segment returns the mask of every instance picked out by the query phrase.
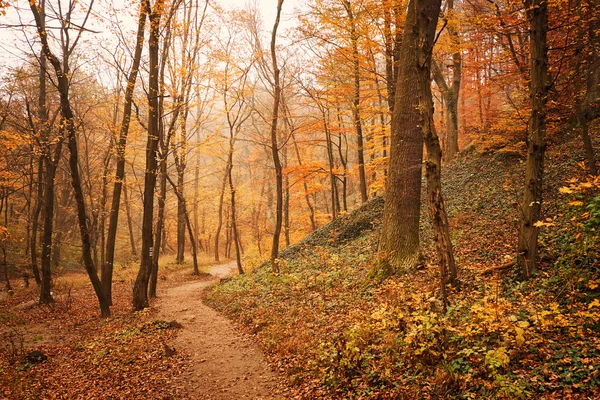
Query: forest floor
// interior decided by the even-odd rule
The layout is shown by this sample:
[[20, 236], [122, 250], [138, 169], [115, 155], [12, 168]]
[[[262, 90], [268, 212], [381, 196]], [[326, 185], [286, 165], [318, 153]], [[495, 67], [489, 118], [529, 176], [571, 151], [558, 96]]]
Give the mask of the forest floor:
[[[184, 349], [189, 355], [189, 367], [178, 379], [193, 399], [225, 400], [230, 399], [275, 399], [282, 382], [281, 378], [270, 369], [264, 357], [250, 337], [237, 331], [229, 320], [204, 304], [201, 298], [202, 291], [215, 280], [211, 280], [190, 282], [177, 286], [164, 289], [157, 304], [159, 311], [159, 318], [170, 321], [175, 320], [182, 324], [182, 328], [172, 343], [176, 349]], [[237, 271], [236, 262], [209, 267], [208, 272], [216, 279], [228, 277]]]
[[441, 309], [439, 275], [424, 195], [421, 214], [423, 264], [409, 274], [379, 275], [377, 250], [384, 199], [374, 199], [322, 227], [279, 253], [280, 274], [273, 274], [268, 263], [253, 267], [246, 265], [247, 274], [210, 288], [205, 300], [255, 336], [266, 357], [292, 381], [295, 399], [528, 399], [599, 399], [600, 391], [600, 177], [588, 177], [581, 162], [583, 152], [577, 137], [552, 138], [545, 166], [543, 218], [540, 222], [540, 269], [533, 280], [520, 281], [515, 268], [497, 268], [514, 260], [523, 183], [524, 155], [517, 151], [466, 152], [444, 167], [444, 191], [461, 285], [448, 291], [450, 304], [446, 313]]
[[201, 276], [191, 276], [189, 263], [178, 267], [167, 260], [161, 268], [157, 299], [150, 308], [140, 312], [131, 313], [131, 287], [136, 265], [119, 268], [116, 272], [113, 290], [113, 315], [106, 319], [100, 319], [96, 300], [85, 275], [80, 272], [68, 272], [55, 277], [53, 292], [56, 302], [48, 306], [38, 305], [36, 284], [25, 289], [23, 281], [13, 280], [13, 293], [0, 299], [0, 399], [67, 399], [90, 398], [157, 399], [268, 399], [283, 398], [277, 394], [285, 392], [283, 380], [269, 366], [250, 336], [237, 331], [230, 321], [202, 303], [201, 294], [206, 287], [235, 272], [235, 262], [211, 266], [209, 260], [203, 260]]

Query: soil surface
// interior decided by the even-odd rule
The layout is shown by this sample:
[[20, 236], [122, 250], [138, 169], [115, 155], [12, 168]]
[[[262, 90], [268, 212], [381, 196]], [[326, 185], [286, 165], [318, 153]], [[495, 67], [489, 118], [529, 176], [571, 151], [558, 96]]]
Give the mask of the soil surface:
[[254, 342], [252, 338], [236, 330], [232, 323], [202, 302], [201, 295], [203, 289], [218, 279], [230, 276], [236, 272], [236, 264], [233, 262], [212, 267], [209, 271], [213, 278], [209, 280], [187, 283], [167, 289], [162, 295], [158, 305], [160, 318], [169, 321], [175, 320], [183, 325], [172, 345], [176, 351], [182, 351], [190, 355], [190, 368], [181, 376], [179, 384], [187, 389], [190, 398], [218, 400], [233, 399], [281, 399], [280, 389], [283, 379], [269, 367], [263, 355]]

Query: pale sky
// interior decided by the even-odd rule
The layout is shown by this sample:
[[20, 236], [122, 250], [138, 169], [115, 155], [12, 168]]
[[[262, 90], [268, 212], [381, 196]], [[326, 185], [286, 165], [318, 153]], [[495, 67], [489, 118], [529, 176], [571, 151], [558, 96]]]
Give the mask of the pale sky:
[[[10, 3], [6, 16], [0, 16], [0, 74], [16, 65], [20, 65], [26, 54], [32, 54], [21, 28], [14, 26], [22, 24], [33, 24], [33, 18], [29, 9], [28, 0], [15, 0]], [[263, 19], [264, 29], [270, 32], [273, 25], [276, 13], [277, 0], [210, 0], [227, 9], [244, 8], [251, 2], [256, 3]], [[279, 33], [294, 25], [294, 10], [303, 8], [307, 0], [284, 0]], [[127, 0], [96, 0], [93, 9], [97, 16], [103, 17], [106, 15], [107, 5], [112, 3], [118, 8], [123, 8], [123, 4], [128, 4]], [[123, 14], [119, 14], [119, 20], [123, 23], [122, 30], [135, 31], [137, 20], [136, 15], [130, 16]], [[110, 30], [101, 24], [100, 19], [96, 17], [95, 21], [89, 21], [87, 27], [100, 31], [100, 36], [110, 37]], [[82, 40], [90, 43], [98, 40], [98, 34], [85, 33]], [[47, 0], [47, 5], [56, 3], [56, 0]], [[29, 28], [31, 38], [34, 31]], [[52, 22], [48, 22], [49, 27]]]

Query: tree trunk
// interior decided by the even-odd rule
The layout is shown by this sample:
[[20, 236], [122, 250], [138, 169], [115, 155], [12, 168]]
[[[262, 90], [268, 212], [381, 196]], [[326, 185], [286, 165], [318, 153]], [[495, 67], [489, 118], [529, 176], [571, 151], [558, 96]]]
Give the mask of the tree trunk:
[[123, 185], [122, 188], [123, 188], [123, 192], [125, 205], [129, 237], [132, 255], [133, 257], [137, 257], [137, 252], [135, 239], [133, 227], [132, 212], [131, 214], [130, 200], [128, 192], [126, 179], [124, 175]]
[[225, 232], [226, 230], [225, 243], [225, 258], [230, 260], [231, 256], [231, 242], [232, 244], [231, 238], [232, 234], [230, 220], [230, 205], [229, 205], [226, 210], [226, 227]]
[[[446, 118], [446, 125], [447, 133], [445, 159], [452, 160], [459, 151], [458, 140], [458, 106], [462, 69], [462, 57], [459, 49], [460, 43], [460, 39], [456, 28], [452, 26], [448, 28], [448, 33], [453, 46], [458, 49], [452, 55], [452, 81], [450, 85], [446, 84], [445, 80], [438, 65], [434, 62], [434, 78], [438, 86], [443, 94], [447, 109]], [[447, 0], [447, 11], [449, 19], [453, 17], [454, 9], [454, 0]]]
[[[283, 210], [283, 226], [285, 242], [286, 247], [290, 245], [290, 200], [289, 179], [289, 175], [287, 172], [285, 175], [284, 187]], [[283, 167], [285, 170], [288, 166], [288, 162], [287, 147], [284, 147], [282, 151], [283, 159], [284, 160]]]
[[[177, 247], [176, 264], [182, 264], [185, 259], [185, 241], [186, 219], [186, 215], [184, 201], [180, 200], [178, 196], [177, 219]], [[177, 170], [177, 188], [178, 192], [183, 198], [184, 194], [184, 183], [185, 171], [182, 167], [181, 170]]]
[[324, 123], [324, 130], [326, 139], [326, 143], [328, 163], [328, 170], [330, 183], [331, 199], [332, 216], [332, 220], [337, 218], [339, 214], [340, 210], [340, 206], [338, 190], [337, 183], [337, 178], [334, 172], [335, 165], [334, 164], [333, 145], [331, 135], [328, 124], [327, 118], [324, 110], [322, 110], [322, 115]]
[[[40, 155], [38, 163], [37, 180], [37, 196], [32, 218], [32, 229], [30, 247], [31, 245], [31, 253], [32, 271], [37, 285], [41, 286], [41, 278], [37, 259], [38, 253], [37, 242], [39, 218], [44, 199], [44, 156]], [[40, 139], [41, 143], [46, 143], [50, 129], [48, 125], [48, 114], [46, 100], [47, 95], [46, 84], [46, 77], [47, 61], [44, 51], [42, 50], [39, 57], [40, 68], [39, 73], [39, 84], [38, 115], [39, 121], [38, 130], [40, 133]], [[45, 29], [45, 2], [42, 2], [40, 9], [40, 22], [42, 29]]]
[[546, 143], [545, 139], [546, 129], [546, 104], [548, 85], [547, 41], [548, 19], [547, 11], [548, 5], [546, 0], [525, 0], [530, 27], [530, 68], [531, 72], [530, 89], [530, 95], [531, 113], [529, 121], [527, 143], [528, 149], [525, 176], [525, 182], [521, 221], [518, 239], [517, 262], [523, 279], [529, 279], [537, 268], [538, 238], [539, 227], [535, 225], [540, 219], [541, 214], [542, 196], [543, 166]]
[[595, 152], [589, 132], [589, 124], [585, 116], [580, 119], [581, 123], [581, 131], [584, 147], [586, 158], [586, 166], [590, 174], [594, 176], [598, 175], [598, 169], [596, 163], [596, 157]]
[[[192, 212], [193, 214], [194, 236], [195, 234], [197, 244], [202, 251], [202, 239], [199, 234], [200, 233], [199, 224], [199, 212], [198, 208], [199, 196], [199, 172], [200, 168], [199, 155], [196, 155], [196, 164], [194, 170], [194, 187], [193, 208]], [[198, 147], [199, 140], [195, 143]]]
[[360, 110], [360, 63], [358, 47], [358, 35], [356, 28], [355, 18], [351, 6], [350, 0], [344, 0], [343, 4], [347, 13], [351, 30], [350, 37], [352, 48], [353, 78], [354, 82], [353, 103], [352, 107], [353, 121], [357, 138], [357, 154], [359, 174], [359, 182], [361, 201], [363, 204], [368, 198], [364, 154], [363, 131]]
[[425, 163], [428, 199], [428, 211], [434, 229], [435, 245], [438, 258], [440, 273], [440, 283], [444, 311], [446, 311], [447, 303], [446, 283], [455, 284], [457, 275], [453, 252], [448, 219], [442, 194], [441, 179], [441, 168], [442, 152], [438, 137], [435, 131], [434, 120], [434, 108], [431, 90], [430, 67], [433, 42], [426, 42], [420, 49], [420, 60], [424, 60], [419, 70], [419, 95], [421, 115], [421, 124], [423, 131], [424, 141], [427, 151], [427, 159]]
[[187, 216], [186, 213], [186, 207], [184, 195], [185, 171], [186, 164], [185, 159], [186, 143], [187, 135], [185, 127], [186, 119], [186, 112], [182, 112], [182, 116], [180, 129], [182, 130], [180, 137], [181, 150], [178, 157], [178, 162], [176, 162], [177, 170], [177, 191], [180, 196], [177, 196], [178, 203], [177, 208], [177, 247], [176, 264], [182, 264], [185, 259], [185, 236]]
[[166, 177], [171, 185], [175, 194], [180, 201], [183, 205], [183, 210], [185, 218], [186, 225], [191, 244], [192, 255], [193, 261], [193, 275], [198, 276], [199, 274], [199, 268], [197, 256], [197, 251], [196, 238], [189, 216], [187, 209], [186, 201], [182, 194], [178, 192], [178, 186], [167, 175]]
[[445, 159], [450, 160], [459, 152], [458, 141], [458, 95], [460, 87], [460, 73], [461, 67], [459, 53], [457, 58], [454, 62], [453, 82], [451, 86], [448, 86], [442, 73], [437, 63], [433, 61], [433, 75], [436, 83], [442, 94], [443, 102], [446, 107], [446, 113], [445, 117], [446, 121], [446, 144]]
[[51, 288], [52, 284], [51, 279], [51, 255], [54, 217], [54, 202], [55, 179], [57, 164], [60, 158], [63, 141], [62, 136], [56, 145], [53, 155], [46, 153], [44, 157], [45, 171], [44, 177], [43, 216], [43, 229], [41, 245], [41, 265], [40, 304], [47, 304], [53, 302], [54, 300], [51, 294]]
[[[127, 143], [127, 139], [131, 117], [133, 97], [136, 82], [143, 48], [145, 26], [148, 10], [144, 0], [140, 1], [140, 13], [138, 21], [138, 26], [135, 51], [131, 70], [128, 77], [124, 100], [123, 116], [120, 127], [119, 139], [116, 151], [116, 170], [111, 205], [105, 252], [105, 261], [102, 266], [102, 285], [104, 294], [108, 301], [112, 304], [112, 279], [114, 264], [114, 258], [120, 205], [121, 189], [126, 190], [123, 186], [125, 175], [125, 151]], [[131, 218], [128, 214], [128, 222], [130, 233], [130, 240], [132, 239]], [[135, 244], [132, 240], [132, 253], [136, 255]], [[127, 203], [127, 195], [125, 199]]]
[[61, 105], [63, 117], [66, 119], [66, 127], [68, 134], [68, 145], [70, 153], [69, 162], [76, 206], [82, 244], [82, 255], [86, 271], [90, 279], [99, 302], [102, 317], [106, 317], [110, 316], [110, 305], [102, 290], [101, 281], [97, 274], [96, 266], [93, 261], [91, 243], [86, 209], [78, 163], [79, 158], [75, 133], [74, 118], [68, 102], [68, 80], [65, 78], [62, 85], [58, 85], [63, 88], [64, 92], [61, 91]]
[[222, 181], [221, 190], [219, 198], [218, 221], [217, 228], [215, 234], [215, 244], [214, 253], [216, 262], [220, 262], [219, 253], [219, 243], [220, 233], [222, 228], [223, 222], [223, 209], [225, 188], [227, 183], [229, 164], [229, 157], [226, 166], [224, 176]]
[[[338, 136], [338, 143], [337, 145], [338, 149], [338, 153], [343, 169], [343, 173], [340, 179], [342, 183], [342, 197], [343, 211], [346, 212], [348, 211], [347, 202], [347, 163], [348, 147], [346, 142], [345, 153], [343, 150], [343, 135], [340, 133]], [[337, 117], [339, 128], [343, 130], [343, 122], [340, 110], [338, 107], [337, 112]]]
[[[165, 217], [165, 207], [167, 187], [168, 172], [167, 169], [167, 161], [165, 158], [161, 158], [160, 165], [160, 173], [158, 203], [158, 211], [156, 221], [156, 230], [154, 236], [154, 242], [152, 256], [152, 264], [150, 272], [149, 287], [149, 298], [155, 298], [158, 279], [159, 260], [160, 256], [164, 251], [165, 239], [164, 235], [165, 233], [164, 225]], [[165, 151], [164, 145], [160, 147]]]
[[[79, 173], [78, 156], [74, 118], [69, 99], [70, 73], [68, 61], [73, 48], [69, 48], [68, 42], [63, 42], [62, 55], [62, 63], [51, 51], [48, 43], [46, 30], [36, 2], [30, 2], [30, 8], [35, 19], [38, 33], [42, 43], [42, 49], [53, 68], [56, 76], [57, 86], [60, 97], [60, 106], [62, 118], [61, 125], [67, 133], [68, 145], [70, 151], [69, 164], [77, 208], [77, 212], [82, 244], [82, 255], [85, 267], [99, 302], [102, 316], [106, 317], [110, 315], [110, 307], [103, 294], [101, 284], [92, 258], [90, 236], [81, 181]], [[47, 258], [46, 264], [48, 279], [46, 286], [48, 301], [52, 300], [49, 290], [50, 257]], [[52, 215], [48, 212], [45, 219], [52, 219]], [[46, 300], [42, 291], [40, 301]], [[51, 229], [49, 235], [49, 247], [51, 244]], [[55, 168], [59, 159], [55, 158]], [[41, 285], [44, 286], [44, 278]], [[47, 204], [47, 208], [52, 208]]]
[[[317, 224], [315, 218], [315, 208], [311, 202], [309, 194], [308, 185], [305, 179], [303, 179], [303, 185], [305, 201], [309, 210], [309, 217], [311, 225], [311, 230], [313, 231], [317, 229]], [[294, 147], [298, 165], [302, 165], [302, 160], [300, 154], [299, 147], [295, 137], [292, 133], [293, 144], [294, 142]], [[288, 191], [288, 197], [289, 195], [289, 189]]]
[[5, 244], [3, 244], [1, 248], [3, 255], [4, 274], [5, 276], [6, 288], [7, 292], [12, 290], [12, 287], [10, 282], [8, 270], [9, 266], [7, 262], [7, 257], [6, 253]]
[[[596, 17], [591, 20], [589, 26], [585, 27], [587, 31], [581, 31], [579, 36], [580, 48], [580, 53], [586, 64], [585, 75], [585, 91], [581, 97], [577, 101], [577, 118], [580, 126], [582, 139], [586, 158], [586, 166], [590, 174], [595, 176], [598, 175], [597, 161], [595, 152], [589, 131], [589, 123], [598, 117], [600, 111], [600, 20], [597, 16], [598, 9], [598, 5], [596, 1], [590, 1], [588, 8], [585, 12], [579, 1], [575, 3], [578, 10], [578, 15], [581, 19], [584, 12], [591, 13], [596, 12]], [[585, 46], [585, 35], [587, 35], [587, 46]]]
[[280, 72], [277, 64], [276, 45], [276, 38], [283, 2], [285, 0], [278, 0], [276, 17], [272, 32], [270, 48], [271, 52], [273, 74], [274, 90], [274, 97], [271, 128], [271, 147], [276, 179], [276, 214], [270, 260], [273, 273], [279, 273], [279, 267], [277, 263], [277, 259], [279, 251], [279, 242], [282, 225], [283, 201], [283, 184], [282, 167], [279, 156], [278, 137], [278, 126], [279, 106], [281, 94], [280, 77]]
[[233, 135], [230, 139], [229, 147], [228, 164], [228, 177], [230, 189], [231, 213], [231, 223], [233, 234], [233, 240], [235, 247], [237, 268], [240, 275], [245, 273], [242, 266], [239, 240], [236, 219], [235, 189], [233, 183], [232, 177], [233, 161], [234, 140]]
[[141, 310], [148, 307], [148, 284], [152, 261], [154, 196], [154, 191], [156, 184], [157, 162], [157, 155], [159, 128], [159, 70], [158, 60], [160, 29], [160, 19], [162, 14], [164, 0], [156, 0], [154, 9], [150, 11], [150, 1], [146, 0], [147, 7], [150, 12], [149, 63], [149, 83], [148, 102], [149, 106], [148, 135], [146, 150], [146, 161], [143, 204], [141, 261], [133, 292], [133, 310]]
[[[390, 114], [393, 112], [399, 65], [399, 61], [402, 38], [402, 32], [400, 25], [401, 18], [405, 16], [404, 2], [397, 0], [390, 0], [384, 2], [384, 25], [383, 32], [385, 44], [386, 83], [388, 96], [387, 100]], [[394, 31], [392, 31], [392, 20], [394, 23]]]
[[407, 11], [406, 20], [402, 42], [399, 68], [392, 119], [390, 141], [389, 174], [386, 189], [382, 231], [378, 251], [380, 258], [387, 263], [384, 273], [395, 272], [406, 272], [414, 270], [418, 264], [420, 255], [419, 242], [419, 230], [423, 144], [423, 138], [418, 100], [419, 92], [418, 87], [419, 69], [424, 61], [420, 57], [420, 46], [424, 43], [432, 43], [440, 8], [440, 0], [410, 0]]

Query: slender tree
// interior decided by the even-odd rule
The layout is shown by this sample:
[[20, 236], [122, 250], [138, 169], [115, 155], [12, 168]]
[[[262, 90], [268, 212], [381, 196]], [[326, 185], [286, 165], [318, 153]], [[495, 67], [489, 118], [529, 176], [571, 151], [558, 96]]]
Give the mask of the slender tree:
[[350, 37], [352, 53], [353, 98], [352, 103], [352, 108], [353, 122], [355, 129], [357, 140], [357, 154], [359, 174], [359, 186], [362, 203], [368, 200], [364, 153], [364, 148], [363, 125], [360, 112], [361, 106], [360, 100], [361, 96], [360, 58], [358, 47], [358, 33], [356, 28], [356, 24], [354, 12], [352, 8], [352, 3], [348, 0], [343, 0], [342, 3], [346, 11], [350, 28]]
[[[102, 285], [104, 293], [108, 301], [112, 303], [112, 278], [113, 272], [116, 237], [119, 215], [121, 194], [125, 177], [125, 152], [131, 117], [134, 90], [140, 65], [141, 58], [143, 47], [145, 27], [147, 16], [147, 1], [141, 0], [138, 22], [138, 26], [135, 50], [131, 69], [127, 81], [127, 86], [125, 92], [122, 121], [119, 127], [119, 133], [118, 142], [116, 150], [116, 171], [115, 175], [106, 244], [105, 257], [105, 262], [102, 269]], [[131, 248], [135, 251], [134, 243]]]
[[148, 97], [149, 112], [148, 121], [148, 137], [146, 147], [146, 162], [143, 199], [142, 236], [141, 262], [133, 290], [133, 310], [141, 310], [148, 306], [148, 286], [152, 261], [152, 252], [159, 249], [153, 249], [153, 224], [154, 202], [154, 192], [156, 184], [158, 139], [159, 139], [159, 84], [159, 47], [160, 23], [164, 5], [164, 0], [156, 0], [154, 6], [150, 5], [150, 0], [145, 0], [150, 22], [149, 49], [149, 74]]
[[538, 239], [539, 227], [537, 223], [540, 219], [542, 202], [542, 188], [544, 165], [544, 155], [546, 147], [546, 104], [548, 89], [548, 46], [547, 42], [548, 22], [548, 4], [546, 0], [525, 0], [529, 24], [530, 44], [529, 62], [531, 75], [529, 96], [531, 108], [527, 137], [527, 159], [525, 169], [525, 183], [522, 208], [522, 213], [518, 238], [517, 257], [517, 263], [524, 279], [529, 279], [537, 268]]
[[276, 47], [277, 30], [279, 25], [282, 7], [284, 0], [278, 0], [277, 6], [276, 17], [271, 35], [271, 42], [270, 46], [274, 87], [273, 92], [274, 97], [271, 126], [271, 148], [276, 180], [276, 214], [270, 260], [272, 269], [274, 273], [279, 273], [279, 267], [277, 263], [277, 259], [279, 252], [279, 243], [283, 219], [283, 170], [279, 155], [278, 134], [278, 122], [281, 94], [280, 71], [278, 65]]
[[457, 276], [447, 215], [442, 194], [441, 177], [441, 167], [442, 153], [438, 137], [436, 133], [433, 119], [434, 109], [431, 88], [431, 59], [434, 42], [435, 27], [438, 18], [441, 2], [432, 1], [430, 7], [417, 15], [417, 24], [419, 28], [420, 44], [418, 52], [419, 102], [419, 109], [421, 113], [421, 120], [420, 124], [427, 152], [425, 167], [427, 183], [428, 211], [433, 225], [435, 238], [434, 240], [439, 264], [441, 289], [444, 311], [447, 305], [446, 282], [455, 284]]
[[[444, 102], [446, 109], [446, 140], [445, 159], [452, 160], [459, 151], [458, 140], [458, 108], [462, 71], [462, 58], [460, 50], [460, 40], [459, 35], [454, 23], [451, 23], [448, 29], [448, 33], [453, 46], [455, 49], [452, 55], [452, 73], [451, 82], [447, 83], [440, 67], [437, 62], [433, 61], [433, 77], [443, 96]], [[447, 14], [446, 18], [454, 18], [454, 0], [447, 0]]]
[[89, 5], [82, 23], [78, 25], [77, 34], [71, 43], [69, 32], [72, 26], [70, 20], [76, 4], [71, 4], [67, 14], [61, 17], [63, 37], [61, 41], [62, 61], [50, 50], [47, 31], [44, 27], [37, 3], [31, 0], [30, 8], [35, 19], [37, 31], [41, 41], [43, 51], [54, 70], [57, 82], [57, 86], [60, 97], [61, 123], [68, 139], [69, 157], [69, 166], [77, 210], [78, 220], [82, 244], [82, 256], [85, 267], [99, 302], [102, 316], [106, 317], [110, 315], [109, 303], [104, 295], [92, 256], [90, 232], [79, 167], [79, 160], [76, 129], [69, 94], [71, 71], [69, 61], [70, 57], [78, 43], [92, 9], [93, 1]]

